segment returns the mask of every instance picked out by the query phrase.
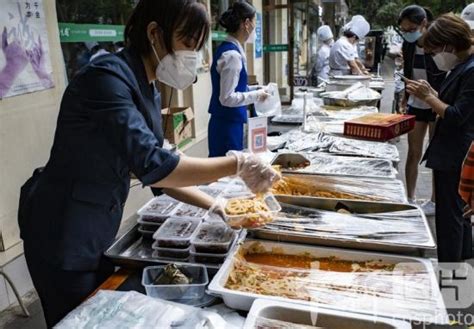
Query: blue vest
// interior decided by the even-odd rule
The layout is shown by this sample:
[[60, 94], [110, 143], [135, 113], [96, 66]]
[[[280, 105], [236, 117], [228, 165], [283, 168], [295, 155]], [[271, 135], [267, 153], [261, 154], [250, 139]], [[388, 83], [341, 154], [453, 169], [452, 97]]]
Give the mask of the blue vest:
[[[231, 107], [233, 108], [227, 107], [222, 105], [219, 99], [220, 93], [220, 75], [217, 71], [217, 63], [223, 53], [232, 50], [239, 52], [239, 48], [233, 43], [225, 40], [218, 48], [214, 56], [213, 63], [211, 67], [211, 77], [213, 90], [209, 108], [209, 113], [213, 116], [233, 122], [247, 123], [247, 106]], [[247, 72], [245, 68], [244, 62], [242, 59], [242, 70], [241, 70], [238, 84], [234, 91], [239, 92], [248, 92], [248, 81]]]

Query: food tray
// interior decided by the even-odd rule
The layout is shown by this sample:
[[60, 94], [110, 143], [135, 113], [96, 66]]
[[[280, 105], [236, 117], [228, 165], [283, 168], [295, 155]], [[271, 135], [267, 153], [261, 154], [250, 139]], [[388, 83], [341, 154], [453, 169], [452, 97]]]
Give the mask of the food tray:
[[213, 197], [214, 198], [218, 197], [222, 193], [224, 189], [221, 185], [216, 184], [212, 186], [202, 185], [204, 186], [199, 186], [199, 190]]
[[144, 228], [139, 227], [138, 230], [142, 235], [144, 238], [148, 239], [152, 239], [154, 234], [157, 231], [155, 230], [156, 231], [151, 231], [143, 229]]
[[144, 221], [156, 221], [160, 222], [160, 220], [165, 219], [173, 215], [174, 213], [180, 205], [180, 202], [166, 195], [161, 196], [153, 198], [148, 202], [139, 210], [138, 210], [137, 214], [141, 216]]
[[[275, 214], [281, 210], [281, 208], [278, 202], [275, 198], [273, 194], [267, 194], [263, 196], [263, 200], [268, 209], [269, 209], [267, 213], [262, 211], [262, 213]], [[262, 214], [258, 213], [249, 213], [238, 215], [230, 215], [224, 210], [224, 215], [227, 222], [231, 225], [234, 223], [241, 222], [248, 218], [254, 216], [258, 216]], [[236, 200], [255, 199], [254, 195], [249, 197], [241, 197], [231, 198], [226, 201], [228, 202]]]
[[[263, 228], [252, 230], [252, 236], [263, 239], [354, 249], [368, 250], [416, 255], [423, 255], [426, 250], [435, 250], [436, 244], [423, 211], [417, 207], [405, 204], [379, 203], [358, 201], [336, 200], [286, 196], [276, 196], [282, 207], [282, 211], [289, 213], [298, 213], [302, 215], [295, 217], [303, 219], [307, 216], [307, 224], [301, 223], [291, 230], [291, 225], [295, 225], [291, 220], [280, 222], [278, 215], [274, 221]], [[339, 209], [348, 209], [355, 214], [361, 214], [394, 213], [394, 219], [384, 221], [375, 219], [373, 225], [369, 219], [357, 222], [357, 218], [353, 218], [354, 225], [351, 230], [350, 224], [346, 226], [341, 224], [342, 220], [331, 225], [331, 221], [317, 215], [318, 212], [325, 211], [334, 212], [335, 218], [342, 215], [335, 212]], [[396, 217], [396, 212], [414, 211], [417, 217], [408, 219], [401, 217]], [[373, 233], [378, 227], [373, 227], [374, 225], [387, 230], [388, 234]], [[300, 229], [304, 226], [319, 229], [313, 233], [311, 229]], [[364, 236], [362, 232], [358, 237], [357, 233], [365, 231], [370, 232]], [[310, 215], [313, 209], [316, 214]], [[350, 231], [356, 232], [353, 236]], [[406, 233], [413, 230], [413, 233]]]
[[156, 232], [153, 237], [157, 242], [157, 246], [167, 248], [180, 248], [184, 249], [189, 247], [191, 239], [197, 228], [201, 222], [201, 219], [184, 218], [170, 217]]
[[[165, 264], [174, 262], [177, 260], [173, 260], [158, 258], [156, 254], [154, 255], [155, 250], [152, 249], [153, 240], [149, 239], [144, 239], [138, 229], [139, 225], [135, 225], [115, 240], [115, 241], [104, 254], [108, 258], [116, 265], [118, 266], [130, 268], [142, 268], [145, 266], [156, 264]], [[230, 250], [232, 251], [235, 247], [246, 235], [247, 230], [241, 230], [231, 246]], [[213, 264], [203, 264], [209, 269], [210, 273], [214, 273], [219, 267], [219, 265]]]
[[297, 125], [298, 125], [302, 124], [304, 120], [302, 114], [300, 115], [294, 115], [282, 114], [276, 116], [271, 119], [272, 123], [277, 124]]
[[190, 252], [190, 256], [191, 256], [190, 260], [195, 263], [216, 264], [222, 264], [225, 260], [228, 255], [228, 253], [223, 254], [209, 253], [202, 253], [196, 252], [194, 247], [191, 247]]
[[[414, 257], [400, 256], [369, 252], [353, 251], [342, 249], [263, 241], [249, 239], [229, 256], [213, 279], [209, 286], [210, 293], [220, 296], [228, 307], [241, 310], [249, 310], [254, 300], [260, 298], [272, 301], [290, 302], [307, 306], [313, 306], [342, 311], [348, 311], [371, 315], [413, 321], [419, 321], [440, 324], [448, 324], [448, 317], [442, 296], [439, 289], [433, 266], [429, 260]], [[307, 286], [303, 288], [313, 296], [311, 301], [266, 295], [229, 289], [225, 286], [236, 262], [235, 256], [239, 253], [239, 248], [244, 248], [258, 241], [268, 252], [275, 251], [286, 254], [299, 255], [303, 254], [316, 257], [335, 257], [342, 260], [359, 261], [371, 261], [375, 260], [387, 263], [396, 264], [396, 279], [390, 275], [385, 277], [378, 275], [372, 278], [387, 281], [382, 285], [372, 286], [371, 275], [362, 274], [361, 278], [366, 277], [370, 281], [365, 281], [365, 286], [359, 286], [358, 281], [346, 280], [354, 277], [354, 273], [342, 273], [322, 271], [312, 273], [318, 275], [310, 277], [312, 287]], [[365, 287], [378, 289], [382, 287], [388, 290], [381, 295], [377, 294], [372, 295], [363, 293]], [[406, 274], [407, 269], [411, 269], [410, 274]]]
[[144, 216], [139, 216], [137, 220], [137, 223], [141, 225], [141, 227], [145, 229], [145, 230], [149, 230], [152, 228], [156, 231], [166, 220], [168, 218], [160, 218], [156, 217], [152, 219], [148, 220], [145, 218], [144, 220]]
[[[366, 158], [343, 156], [338, 156], [320, 152], [312, 153], [280, 153], [276, 155], [271, 164], [274, 165], [280, 165], [283, 173], [313, 174], [322, 175], [353, 176], [360, 177], [383, 178], [388, 178], [392, 179], [396, 178], [397, 172], [391, 161], [382, 159]], [[303, 164], [306, 161], [310, 161], [310, 165], [302, 168], [293, 168]]]
[[[326, 197], [316, 196], [294, 195], [304, 197], [326, 199], [351, 200], [369, 201], [387, 203], [408, 203], [406, 197], [404, 185], [400, 180], [362, 177], [349, 177], [329, 175], [295, 174], [284, 173], [282, 178], [294, 183], [290, 184], [289, 193], [294, 192], [292, 186], [301, 186], [301, 189], [321, 191], [320, 194], [334, 194], [334, 197], [330, 196]], [[280, 184], [281, 188], [271, 190], [276, 195], [288, 195], [283, 180]], [[347, 195], [354, 196], [348, 199]]]
[[264, 322], [259, 322], [263, 319], [278, 320], [312, 327], [338, 329], [411, 329], [410, 323], [403, 321], [366, 315], [363, 315], [350, 312], [344, 312], [326, 309], [319, 307], [314, 307], [291, 303], [262, 299], [256, 299], [253, 303], [244, 325], [243, 329], [255, 329], [265, 327], [271, 327]]
[[183, 203], [180, 207], [177, 208], [173, 216], [174, 217], [186, 218], [203, 219], [206, 215], [208, 211], [205, 209], [188, 204]]
[[157, 241], [155, 241], [152, 246], [153, 249], [157, 251], [156, 253], [156, 257], [161, 258], [185, 259], [189, 258], [190, 252], [190, 248], [192, 247], [189, 247], [185, 249], [167, 248], [163, 248], [158, 246]]
[[344, 98], [327, 97], [323, 97], [324, 105], [335, 106], [345, 107], [366, 106], [377, 106], [380, 100], [380, 98], [371, 99], [363, 100], [351, 100]]
[[142, 284], [145, 288], [147, 295], [151, 297], [169, 300], [198, 299], [202, 298], [205, 294], [205, 289], [209, 281], [207, 272], [205, 267], [201, 265], [180, 264], [176, 264], [179, 269], [187, 276], [192, 279], [192, 282], [188, 284], [154, 284], [153, 281], [160, 276], [163, 271], [165, 266], [154, 266], [146, 267], [143, 271]]
[[192, 237], [191, 243], [197, 252], [202, 253], [225, 254], [227, 253], [232, 243], [236, 236], [236, 232], [226, 225], [224, 224], [206, 223], [202, 223], [198, 229], [196, 234]]

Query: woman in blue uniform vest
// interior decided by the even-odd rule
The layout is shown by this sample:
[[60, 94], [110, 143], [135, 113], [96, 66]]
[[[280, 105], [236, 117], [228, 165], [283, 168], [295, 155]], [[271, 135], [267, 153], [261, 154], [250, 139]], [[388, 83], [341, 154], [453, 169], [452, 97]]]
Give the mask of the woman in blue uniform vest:
[[243, 150], [244, 125], [247, 121], [247, 106], [256, 102], [265, 100], [268, 95], [263, 89], [249, 91], [247, 79], [247, 64], [245, 52], [243, 46], [246, 42], [253, 42], [255, 33], [255, 19], [256, 11], [254, 7], [245, 1], [236, 1], [221, 17], [219, 22], [226, 30], [228, 37], [218, 48], [214, 56], [211, 73], [213, 91], [209, 109], [211, 116], [209, 123], [208, 134], [209, 157], [224, 156], [230, 150]]
[[153, 85], [156, 79], [176, 89], [184, 89], [191, 85], [196, 77], [197, 52], [206, 42], [210, 27], [207, 9], [195, 0], [140, 0], [137, 5], [125, 29], [126, 48], [120, 53], [101, 56], [81, 70], [66, 89], [61, 103], [54, 141], [49, 160], [44, 169], [37, 169], [21, 190], [18, 218], [27, 264], [35, 287], [39, 295], [48, 327], [52, 327], [70, 311], [82, 302], [112, 273], [114, 268], [102, 255], [114, 240], [122, 218], [124, 204], [129, 193], [131, 172], [146, 186], [155, 188], [180, 200], [205, 208], [211, 207], [213, 199], [190, 186], [211, 182], [225, 176], [238, 174], [254, 192], [268, 189], [275, 177], [275, 172], [252, 155], [234, 151], [231, 156], [212, 159], [203, 159], [181, 156], [162, 148], [163, 142], [160, 105], [156, 103], [156, 93]]

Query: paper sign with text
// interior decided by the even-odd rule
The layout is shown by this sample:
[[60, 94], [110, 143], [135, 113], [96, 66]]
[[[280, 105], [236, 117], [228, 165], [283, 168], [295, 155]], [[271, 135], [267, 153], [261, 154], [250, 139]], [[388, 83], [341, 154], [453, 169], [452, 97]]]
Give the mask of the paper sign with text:
[[256, 153], [265, 152], [267, 149], [267, 124], [268, 120], [267, 117], [257, 117], [253, 118], [248, 118], [248, 148], [252, 153]]

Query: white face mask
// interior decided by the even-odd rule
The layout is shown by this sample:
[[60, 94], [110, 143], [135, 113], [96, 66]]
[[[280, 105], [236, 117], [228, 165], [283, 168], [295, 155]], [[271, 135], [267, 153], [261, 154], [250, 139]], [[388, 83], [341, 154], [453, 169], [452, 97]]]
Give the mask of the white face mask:
[[249, 35], [246, 41], [248, 43], [255, 43], [256, 39], [256, 28], [255, 25], [252, 31]]
[[436, 55], [432, 57], [439, 70], [444, 71], [449, 71], [453, 69], [459, 61], [458, 57], [454, 54], [450, 52], [446, 52], [444, 49], [441, 53], [436, 54]]
[[155, 73], [158, 80], [163, 83], [173, 88], [180, 90], [184, 90], [194, 83], [197, 75], [197, 68], [198, 56], [197, 52], [193, 51], [179, 50], [174, 52], [174, 54], [167, 54], [161, 61], [152, 43], [151, 47], [159, 63]]

